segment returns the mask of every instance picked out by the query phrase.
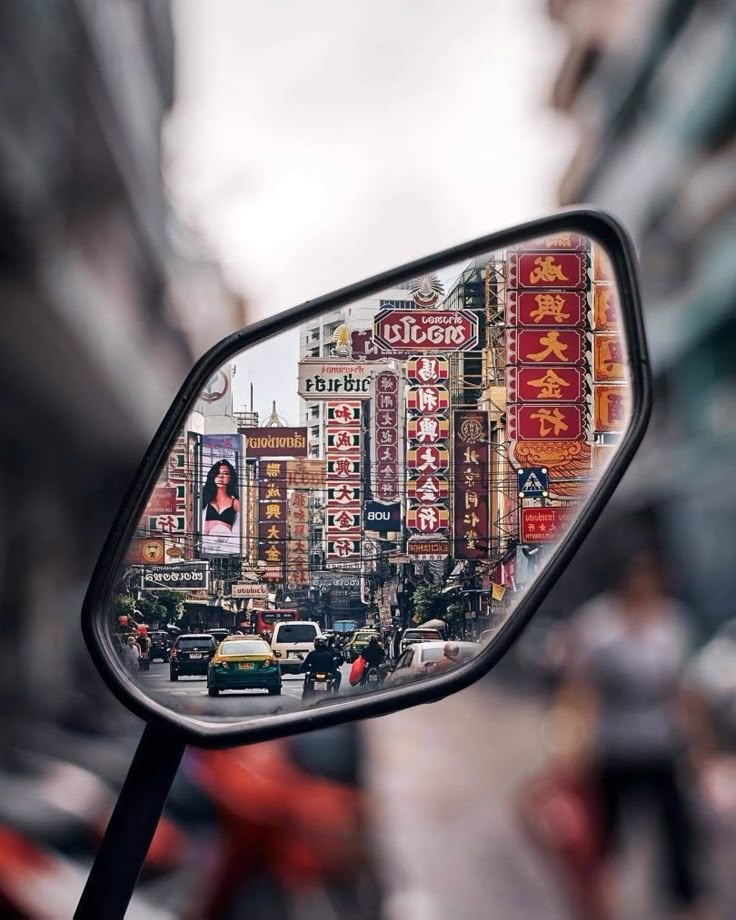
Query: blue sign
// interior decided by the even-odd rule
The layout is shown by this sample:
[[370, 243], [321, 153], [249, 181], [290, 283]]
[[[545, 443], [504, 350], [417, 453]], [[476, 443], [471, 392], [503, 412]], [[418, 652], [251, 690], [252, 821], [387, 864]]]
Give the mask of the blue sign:
[[518, 492], [519, 498], [534, 498], [547, 497], [549, 488], [549, 478], [547, 468], [541, 467], [532, 467], [518, 470]]
[[366, 501], [364, 509], [364, 524], [366, 530], [382, 532], [395, 532], [401, 530], [401, 503], [384, 504], [374, 501]]

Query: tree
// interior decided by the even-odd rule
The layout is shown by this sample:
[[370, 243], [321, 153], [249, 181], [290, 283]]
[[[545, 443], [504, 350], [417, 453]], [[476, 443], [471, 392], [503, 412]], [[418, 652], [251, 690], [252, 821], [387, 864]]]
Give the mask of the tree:
[[133, 597], [129, 595], [118, 595], [114, 598], [113, 605], [113, 613], [116, 621], [121, 616], [126, 616], [135, 619], [134, 612], [136, 605], [136, 603]]
[[143, 622], [149, 625], [167, 618], [167, 608], [148, 592], [144, 592], [136, 603], [136, 605], [141, 614]]
[[448, 596], [442, 593], [442, 586], [430, 585], [422, 585], [415, 589], [412, 600], [415, 620], [421, 623], [437, 618], [444, 619], [447, 613], [448, 603]]
[[156, 599], [166, 610], [167, 621], [175, 624], [182, 618], [184, 611], [184, 606], [182, 593], [175, 591], [156, 591]]

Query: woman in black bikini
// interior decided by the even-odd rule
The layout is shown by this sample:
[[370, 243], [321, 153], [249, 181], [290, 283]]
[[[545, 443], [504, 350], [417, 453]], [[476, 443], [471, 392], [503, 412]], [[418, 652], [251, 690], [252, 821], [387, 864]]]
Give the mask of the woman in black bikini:
[[[222, 459], [211, 467], [202, 490], [203, 524], [203, 535], [214, 538], [225, 538], [225, 542], [229, 543], [237, 532], [235, 525], [240, 512], [240, 504], [236, 471], [229, 461]], [[233, 547], [233, 552], [238, 552], [237, 547]]]

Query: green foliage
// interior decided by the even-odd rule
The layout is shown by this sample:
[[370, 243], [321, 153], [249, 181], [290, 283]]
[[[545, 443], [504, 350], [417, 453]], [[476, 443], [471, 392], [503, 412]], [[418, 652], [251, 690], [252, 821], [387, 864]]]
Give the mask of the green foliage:
[[121, 616], [128, 616], [134, 618], [134, 611], [136, 603], [133, 597], [129, 595], [118, 595], [114, 598], [113, 605], [113, 611], [115, 619]]
[[420, 623], [437, 618], [445, 619], [448, 606], [448, 596], [442, 593], [442, 586], [429, 585], [427, 586], [419, 586], [415, 589], [412, 600], [413, 612]]
[[166, 613], [167, 621], [175, 624], [183, 616], [184, 610], [184, 605], [181, 592], [173, 591], [157, 591], [155, 594], [155, 600], [166, 609]]
[[448, 620], [457, 620], [464, 619], [465, 613], [465, 607], [460, 601], [454, 601], [447, 606], [447, 616]]

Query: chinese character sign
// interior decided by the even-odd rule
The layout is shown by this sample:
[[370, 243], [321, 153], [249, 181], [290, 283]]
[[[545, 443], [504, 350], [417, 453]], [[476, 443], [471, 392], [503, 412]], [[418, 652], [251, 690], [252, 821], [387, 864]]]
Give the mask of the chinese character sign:
[[449, 511], [442, 502], [447, 497], [448, 487], [447, 474], [450, 462], [447, 442], [449, 435], [449, 421], [446, 416], [450, 403], [450, 392], [444, 384], [449, 379], [449, 360], [443, 355], [414, 355], [407, 362], [407, 379], [410, 385], [407, 391], [407, 407], [409, 416], [407, 422], [407, 527], [415, 534], [429, 535], [446, 533], [449, 527]]
[[374, 470], [373, 485], [374, 496], [379, 502], [390, 503], [399, 499], [399, 465], [400, 461], [399, 448], [399, 391], [400, 385], [398, 375], [392, 371], [382, 371], [375, 377], [375, 391], [372, 409], [373, 435], [372, 441]]
[[326, 535], [328, 560], [352, 560], [360, 557], [360, 542], [362, 505], [361, 486], [361, 403], [356, 400], [333, 401], [327, 402], [327, 433], [326, 446], [327, 480]]
[[489, 558], [489, 418], [486, 412], [468, 409], [458, 409], [453, 412], [454, 440], [453, 464], [454, 486], [454, 557], [461, 559], [474, 559]]
[[287, 584], [293, 586], [309, 585], [309, 490], [303, 487], [290, 490], [288, 500], [288, 532], [287, 555]]
[[269, 581], [284, 581], [287, 569], [287, 544], [288, 538], [287, 503], [287, 462], [283, 460], [271, 460], [265, 459], [259, 461], [259, 513], [258, 536], [258, 559], [267, 563], [270, 572]]

